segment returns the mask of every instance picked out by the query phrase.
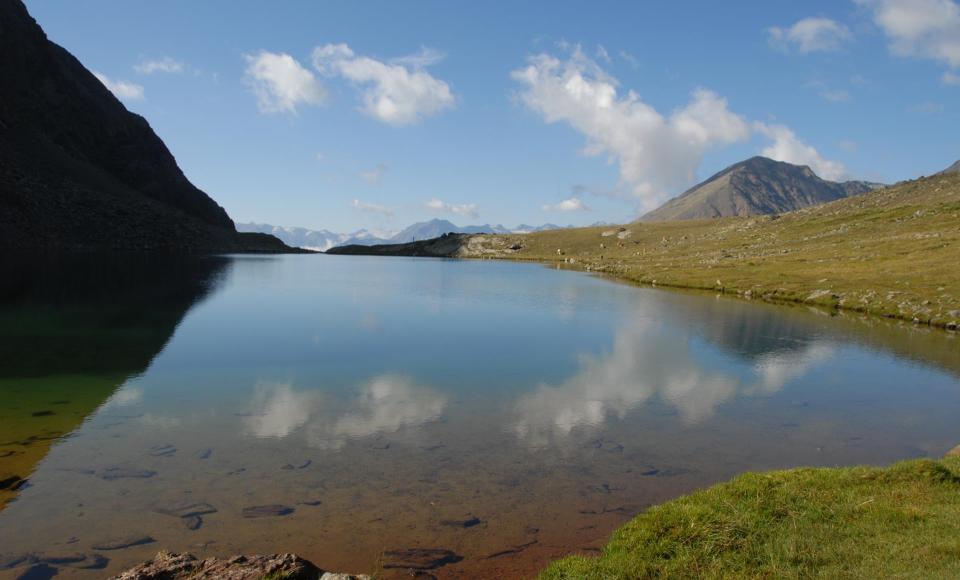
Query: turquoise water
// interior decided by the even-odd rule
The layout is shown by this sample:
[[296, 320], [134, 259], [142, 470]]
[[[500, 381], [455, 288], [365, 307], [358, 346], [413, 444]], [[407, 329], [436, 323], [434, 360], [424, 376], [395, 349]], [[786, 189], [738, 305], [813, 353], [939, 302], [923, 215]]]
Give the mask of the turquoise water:
[[[18, 262], [0, 297], [0, 480], [14, 476], [20, 481], [0, 515], [0, 555], [31, 557], [0, 575], [55, 569], [61, 577], [100, 578], [166, 549], [206, 555], [295, 551], [326, 569], [397, 574], [395, 550], [429, 548], [452, 550], [462, 559], [431, 569], [436, 577], [524, 576], [564, 553], [596, 551], [613, 529], [650, 505], [745, 471], [805, 465], [882, 464], [911, 457], [938, 456], [960, 442], [960, 350], [954, 336], [870, 319], [629, 286], [579, 273], [523, 263], [299, 255], [107, 260], [92, 257]], [[38, 561], [65, 552], [85, 560], [55, 567]]]

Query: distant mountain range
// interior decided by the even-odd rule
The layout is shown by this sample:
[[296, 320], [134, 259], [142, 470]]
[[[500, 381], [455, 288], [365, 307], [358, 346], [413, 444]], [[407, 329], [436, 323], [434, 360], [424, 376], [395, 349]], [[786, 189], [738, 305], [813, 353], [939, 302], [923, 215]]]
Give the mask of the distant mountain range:
[[641, 217], [641, 221], [661, 221], [759, 215], [781, 213], [828, 202], [880, 188], [886, 185], [862, 181], [831, 182], [820, 178], [807, 166], [801, 166], [757, 156], [732, 165]]
[[271, 234], [291, 246], [321, 251], [325, 251], [334, 247], [348, 245], [371, 245], [405, 243], [413, 241], [435, 238], [447, 233], [528, 233], [556, 229], [563, 227], [551, 223], [535, 226], [521, 224], [513, 228], [507, 228], [501, 225], [479, 225], [459, 226], [447, 220], [441, 219], [433, 219], [428, 221], [416, 223], [398, 232], [380, 231], [363, 229], [349, 233], [338, 233], [327, 230], [311, 230], [306, 228], [278, 226], [262, 223], [240, 223], [236, 225], [238, 231]]

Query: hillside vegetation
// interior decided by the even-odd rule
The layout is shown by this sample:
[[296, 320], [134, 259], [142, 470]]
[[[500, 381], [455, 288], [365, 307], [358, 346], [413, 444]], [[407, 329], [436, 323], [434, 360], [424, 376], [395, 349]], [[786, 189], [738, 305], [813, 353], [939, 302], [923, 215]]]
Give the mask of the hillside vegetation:
[[805, 302], [954, 328], [960, 320], [960, 174], [940, 174], [822, 205], [774, 216], [630, 224], [620, 227], [569, 229], [519, 235], [463, 237], [457, 250], [442, 255], [480, 258], [484, 257], [564, 263], [577, 268], [614, 275], [637, 283], [716, 290], [754, 299]]

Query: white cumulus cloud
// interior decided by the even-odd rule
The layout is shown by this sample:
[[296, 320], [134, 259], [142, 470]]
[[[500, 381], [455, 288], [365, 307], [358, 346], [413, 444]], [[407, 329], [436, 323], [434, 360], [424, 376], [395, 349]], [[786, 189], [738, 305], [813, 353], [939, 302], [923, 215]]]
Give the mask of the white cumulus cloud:
[[841, 163], [826, 159], [813, 147], [801, 141], [789, 127], [778, 124], [768, 124], [760, 122], [754, 122], [754, 130], [772, 140], [770, 144], [761, 151], [761, 155], [779, 161], [800, 165], [808, 165], [820, 178], [836, 181], [844, 179], [847, 175], [847, 171]]
[[828, 18], [818, 17], [805, 18], [786, 28], [778, 27], [771, 27], [767, 29], [768, 38], [772, 46], [783, 49], [794, 49], [801, 53], [821, 52], [838, 50], [843, 44], [851, 39], [852, 35], [847, 26]]
[[120, 80], [113, 80], [100, 72], [94, 71], [93, 73], [98, 80], [112, 93], [119, 99], [126, 101], [142, 100], [146, 97], [143, 86], [131, 82]]
[[416, 55], [386, 62], [358, 55], [347, 44], [328, 44], [313, 49], [313, 66], [325, 76], [339, 76], [352, 82], [361, 89], [362, 110], [369, 115], [385, 123], [396, 126], [409, 125], [453, 107], [456, 99], [447, 83], [434, 77], [423, 69], [443, 58], [441, 54], [425, 49]]
[[427, 209], [436, 213], [445, 214], [451, 214], [462, 215], [475, 218], [479, 215], [477, 205], [473, 203], [459, 204], [451, 204], [435, 198], [433, 198], [424, 204]]
[[375, 213], [390, 216], [394, 214], [393, 210], [386, 206], [378, 204], [365, 202], [355, 198], [351, 203], [351, 207], [360, 211], [370, 213]]
[[541, 207], [545, 211], [568, 212], [584, 211], [588, 211], [591, 209], [577, 197], [571, 197], [554, 204], [546, 204]]
[[646, 208], [654, 207], [679, 189], [692, 183], [704, 153], [711, 148], [748, 139], [750, 135], [749, 123], [728, 109], [726, 100], [712, 91], [701, 89], [693, 91], [689, 103], [665, 116], [646, 103], [634, 91], [618, 94], [619, 83], [576, 47], [569, 59], [562, 60], [548, 54], [531, 56], [527, 66], [511, 73], [512, 78], [522, 86], [518, 99], [529, 109], [539, 114], [549, 123], [565, 122], [586, 137], [585, 155], [607, 156], [610, 161], [618, 163], [621, 182], [629, 188], [629, 192]]
[[942, 75], [941, 80], [944, 84], [954, 86], [960, 86], [960, 75], [949, 71], [947, 71]]
[[867, 7], [871, 11], [875, 24], [881, 28], [888, 38], [892, 52], [900, 56], [914, 56], [932, 59], [954, 68], [960, 68], [960, 4], [952, 0], [856, 0], [859, 5]]
[[141, 74], [152, 74], [157, 72], [164, 73], [179, 73], [184, 71], [184, 64], [170, 57], [164, 57], [157, 59], [150, 59], [144, 60], [134, 66], [135, 71]]
[[248, 65], [245, 74], [245, 81], [251, 88], [256, 96], [259, 110], [264, 113], [296, 113], [297, 105], [319, 105], [324, 103], [326, 98], [326, 90], [310, 71], [301, 65], [298, 61], [288, 54], [261, 51], [254, 55], [244, 55]]

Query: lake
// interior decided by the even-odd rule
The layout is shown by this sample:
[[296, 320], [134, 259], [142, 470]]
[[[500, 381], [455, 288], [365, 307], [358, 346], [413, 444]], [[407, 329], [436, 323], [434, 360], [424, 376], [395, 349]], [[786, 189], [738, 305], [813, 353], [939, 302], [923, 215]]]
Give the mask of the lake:
[[294, 255], [205, 257], [6, 257], [0, 284], [0, 562], [11, 578], [29, 570], [17, 560], [32, 553], [37, 577], [100, 578], [151, 557], [160, 549], [208, 555], [296, 552], [328, 570], [404, 575], [412, 563], [441, 578], [530, 576], [552, 559], [575, 552], [595, 553], [613, 530], [647, 507], [748, 470], [886, 463], [914, 457], [938, 457], [960, 441], [960, 345], [951, 333], [854, 315], [742, 301], [718, 296], [634, 287], [585, 274], [530, 264], [482, 261]]

